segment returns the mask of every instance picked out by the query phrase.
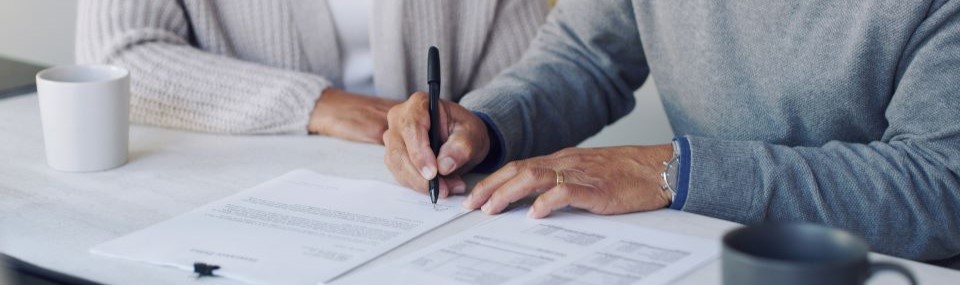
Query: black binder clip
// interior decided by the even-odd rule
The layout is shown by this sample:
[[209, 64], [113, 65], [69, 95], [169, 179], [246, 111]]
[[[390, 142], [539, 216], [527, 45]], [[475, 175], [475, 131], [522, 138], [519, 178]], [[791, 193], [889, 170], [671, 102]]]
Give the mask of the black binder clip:
[[220, 269], [220, 266], [216, 265], [201, 263], [202, 262], [197, 262], [193, 264], [194, 268], [194, 272], [197, 274], [197, 278], [206, 277], [210, 277], [215, 276], [213, 271]]

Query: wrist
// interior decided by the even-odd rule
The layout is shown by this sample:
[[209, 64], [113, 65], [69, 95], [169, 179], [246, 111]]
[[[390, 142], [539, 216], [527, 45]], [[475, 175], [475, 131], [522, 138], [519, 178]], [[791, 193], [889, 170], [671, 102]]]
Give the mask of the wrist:
[[479, 112], [473, 112], [483, 123], [486, 130], [484, 136], [488, 146], [487, 149], [487, 153], [481, 158], [481, 162], [476, 166], [474, 167], [474, 171], [485, 173], [492, 172], [500, 167], [504, 163], [505, 157], [505, 153], [503, 147], [503, 138], [497, 127], [492, 120], [487, 114]]
[[674, 141], [670, 145], [670, 151], [671, 153], [670, 158], [662, 162], [664, 168], [660, 175], [661, 177], [661, 189], [666, 197], [668, 202], [665, 207], [671, 207], [674, 203], [677, 196], [677, 190], [679, 181], [680, 153], [678, 142]]
[[480, 136], [478, 136], [477, 140], [481, 145], [480, 152], [478, 152], [477, 161], [482, 161], [487, 159], [490, 155], [491, 146], [495, 143], [493, 138], [493, 134], [491, 134], [491, 129], [486, 122], [474, 114], [470, 113], [475, 116], [474, 120], [475, 119], [482, 130], [476, 133]]
[[323, 112], [323, 105], [321, 102], [328, 94], [327, 90], [329, 90], [332, 88], [328, 88], [322, 91], [320, 96], [314, 103], [314, 105], [309, 114], [307, 128], [308, 134], [315, 135], [321, 133], [323, 124], [319, 115]]
[[685, 204], [688, 191], [691, 172], [690, 166], [691, 162], [690, 142], [683, 136], [674, 138], [673, 143], [674, 155], [672, 156], [676, 158], [675, 166], [676, 174], [667, 182], [672, 183], [673, 190], [674, 190], [671, 203], [668, 207], [678, 210], [682, 210]]
[[328, 87], [322, 91], [320, 95], [316, 101], [316, 104], [320, 104], [324, 102], [336, 101], [341, 97], [347, 93], [343, 90], [332, 87]]
[[342, 90], [330, 87], [323, 90], [318, 98], [315, 102], [309, 116], [307, 128], [309, 134], [321, 134], [325, 133], [325, 127], [329, 122], [325, 122], [323, 114], [330, 112], [331, 106], [337, 104], [335, 103], [342, 94]]

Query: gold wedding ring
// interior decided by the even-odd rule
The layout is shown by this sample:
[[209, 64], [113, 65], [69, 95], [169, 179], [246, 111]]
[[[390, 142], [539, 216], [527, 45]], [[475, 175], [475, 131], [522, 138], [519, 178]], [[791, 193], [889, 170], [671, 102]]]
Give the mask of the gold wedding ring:
[[564, 176], [561, 170], [555, 170], [556, 178], [556, 185], [560, 185], [560, 184], [564, 183]]

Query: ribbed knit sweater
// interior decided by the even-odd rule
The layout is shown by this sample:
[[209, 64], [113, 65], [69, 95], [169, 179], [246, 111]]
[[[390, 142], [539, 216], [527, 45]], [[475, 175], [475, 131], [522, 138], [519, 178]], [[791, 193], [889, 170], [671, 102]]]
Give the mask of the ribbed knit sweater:
[[[329, 6], [322, 0], [187, 0], [184, 11], [173, 0], [82, 0], [79, 4], [76, 57], [79, 63], [100, 63], [117, 65], [130, 69], [132, 82], [131, 120], [136, 123], [208, 132], [244, 134], [289, 133], [305, 134], [309, 115], [322, 91], [330, 86], [341, 87], [341, 59]], [[512, 0], [460, 1], [382, 0], [375, 2], [371, 34], [377, 96], [401, 99], [426, 86], [426, 51], [431, 44], [440, 47], [443, 73], [442, 97], [455, 101], [469, 91], [483, 85], [503, 69], [520, 58], [547, 13], [546, 1]], [[195, 32], [198, 46], [188, 45], [188, 18]]]

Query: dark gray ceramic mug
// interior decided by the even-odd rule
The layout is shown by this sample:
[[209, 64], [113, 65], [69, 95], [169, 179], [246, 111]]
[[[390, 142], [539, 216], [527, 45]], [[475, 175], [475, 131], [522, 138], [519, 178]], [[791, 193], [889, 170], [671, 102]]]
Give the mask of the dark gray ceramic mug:
[[874, 273], [887, 270], [894, 271], [904, 275], [913, 284], [917, 284], [911, 272], [901, 265], [887, 262], [870, 262], [868, 258], [869, 248], [863, 240], [847, 232], [813, 224], [767, 224], [740, 228], [727, 233], [723, 239], [722, 265], [723, 283], [728, 285], [807, 284], [831, 285], [836, 284], [863, 284]]

